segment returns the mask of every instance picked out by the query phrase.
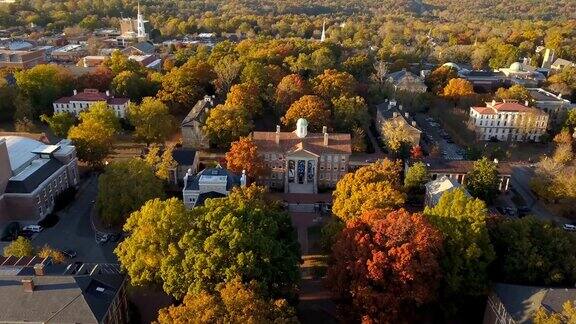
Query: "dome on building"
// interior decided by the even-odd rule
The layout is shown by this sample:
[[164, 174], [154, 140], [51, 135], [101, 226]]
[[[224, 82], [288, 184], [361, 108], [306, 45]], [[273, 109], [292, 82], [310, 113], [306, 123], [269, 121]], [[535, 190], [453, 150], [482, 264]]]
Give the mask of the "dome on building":
[[511, 64], [509, 69], [514, 72], [520, 72], [524, 69], [522, 69], [522, 64], [518, 62], [513, 62], [515, 63]]
[[448, 67], [454, 69], [458, 71], [459, 69], [460, 71], [460, 67], [456, 64], [451, 62], [446, 62], [448, 63], [444, 63], [442, 66]]

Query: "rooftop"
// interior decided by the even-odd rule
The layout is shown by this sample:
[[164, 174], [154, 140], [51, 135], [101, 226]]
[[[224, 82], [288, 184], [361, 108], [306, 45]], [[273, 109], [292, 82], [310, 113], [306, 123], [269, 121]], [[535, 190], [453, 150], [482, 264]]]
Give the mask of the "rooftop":
[[520, 104], [517, 102], [512, 101], [498, 102], [492, 101], [494, 102], [486, 102], [486, 107], [470, 107], [474, 110], [481, 114], [497, 114], [501, 112], [531, 113], [538, 114], [546, 114], [539, 109]]
[[65, 103], [67, 104], [71, 102], [93, 102], [104, 101], [110, 104], [122, 105], [130, 101], [128, 98], [116, 98], [111, 95], [107, 92], [106, 93], [93, 89], [85, 89], [81, 92], [77, 92], [73, 96], [69, 97], [63, 97], [56, 100], [55, 103]]
[[228, 170], [218, 166], [219, 167], [213, 168], [208, 168], [201, 171], [194, 176], [188, 177], [186, 181], [184, 190], [202, 190], [201, 186], [208, 185], [206, 184], [225, 183], [226, 185], [226, 190], [230, 191], [233, 187], [240, 186], [240, 179], [241, 177]]
[[[458, 173], [465, 174], [471, 171], [473, 167], [475, 161], [465, 160], [447, 160], [436, 158], [428, 158], [423, 161], [427, 165], [428, 171], [436, 173]], [[510, 176], [512, 173], [513, 164], [506, 162], [497, 162], [497, 168], [500, 175]]]
[[[303, 138], [299, 138], [295, 132], [253, 132], [253, 141], [262, 152], [292, 152], [301, 150], [305, 150], [317, 154], [351, 154], [351, 139], [350, 134], [328, 133], [328, 145], [324, 145], [324, 133], [309, 133]], [[278, 142], [275, 140], [278, 136]]]
[[561, 95], [556, 95], [552, 93], [541, 88], [528, 88], [527, 90], [532, 98], [537, 101], [544, 101], [557, 102], [570, 103], [570, 101], [561, 97]]

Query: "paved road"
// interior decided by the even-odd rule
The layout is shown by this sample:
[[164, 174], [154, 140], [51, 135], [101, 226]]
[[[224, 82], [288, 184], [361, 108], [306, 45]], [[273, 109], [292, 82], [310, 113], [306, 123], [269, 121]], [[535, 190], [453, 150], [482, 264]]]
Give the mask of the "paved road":
[[423, 114], [417, 114], [415, 118], [419, 127], [423, 130], [423, 136], [430, 135], [433, 140], [433, 145], [437, 145], [441, 152], [443, 158], [450, 160], [464, 160], [463, 149], [454, 143], [449, 143], [444, 139], [442, 137], [442, 132], [445, 132], [441, 125], [434, 121], [432, 122], [425, 118], [431, 118]]
[[76, 200], [64, 210], [58, 213], [60, 220], [54, 227], [46, 229], [34, 237], [32, 241], [36, 246], [40, 247], [46, 244], [58, 249], [74, 249], [78, 254], [74, 261], [97, 263], [116, 263], [117, 259], [113, 253], [116, 244], [112, 243], [107, 243], [103, 245], [98, 245], [95, 240], [95, 235], [90, 222], [90, 214], [94, 205], [91, 201], [95, 200], [97, 193], [97, 178], [94, 176], [85, 180], [82, 184]]
[[512, 186], [516, 191], [526, 202], [531, 209], [531, 214], [540, 219], [552, 221], [558, 224], [568, 223], [570, 221], [563, 217], [552, 214], [536, 197], [532, 192], [529, 185], [531, 178], [535, 175], [532, 169], [526, 166], [517, 166], [513, 168], [512, 181]]

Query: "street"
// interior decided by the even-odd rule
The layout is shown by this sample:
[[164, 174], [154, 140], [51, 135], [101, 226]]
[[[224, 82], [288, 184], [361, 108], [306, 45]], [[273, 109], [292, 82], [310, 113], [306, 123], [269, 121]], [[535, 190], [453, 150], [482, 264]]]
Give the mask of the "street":
[[449, 160], [464, 160], [463, 149], [454, 143], [450, 143], [442, 136], [447, 134], [440, 124], [423, 114], [416, 114], [415, 118], [419, 127], [420, 127], [423, 132], [422, 136], [425, 141], [430, 146], [435, 145], [439, 148], [443, 158]]
[[32, 241], [35, 246], [39, 248], [46, 244], [54, 248], [62, 250], [67, 249], [71, 249], [77, 252], [77, 257], [71, 261], [77, 261], [95, 263], [117, 263], [117, 259], [113, 253], [116, 243], [112, 243], [108, 242], [103, 245], [98, 245], [95, 240], [95, 235], [90, 222], [90, 214], [94, 205], [93, 201], [96, 199], [97, 191], [97, 176], [91, 176], [82, 183], [76, 200], [71, 203], [68, 207], [58, 213], [60, 220], [54, 227], [46, 229], [34, 237]]

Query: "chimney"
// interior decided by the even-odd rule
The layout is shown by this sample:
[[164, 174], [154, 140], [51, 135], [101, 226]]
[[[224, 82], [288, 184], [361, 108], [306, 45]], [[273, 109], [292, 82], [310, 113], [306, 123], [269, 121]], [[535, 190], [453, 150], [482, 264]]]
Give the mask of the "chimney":
[[34, 291], [34, 283], [32, 279], [22, 279], [21, 281], [23, 288], [25, 292], [30, 292], [30, 293]]
[[323, 128], [322, 133], [325, 134], [327, 133], [327, 126], [323, 126]]
[[34, 271], [36, 276], [44, 276], [45, 274], [45, 265], [43, 263], [39, 263], [34, 265]]
[[402, 105], [399, 105], [398, 108], [400, 111], [404, 108], [403, 107]]
[[247, 183], [247, 178], [245, 169], [244, 171], [243, 169], [242, 174], [240, 179], [240, 183], [241, 187], [246, 187]]
[[398, 116], [398, 112], [394, 111], [393, 114], [393, 118], [396, 118]]
[[280, 141], [280, 136], [281, 130], [280, 125], [276, 125], [275, 144], [276, 143], [278, 145]]
[[73, 93], [74, 96], [77, 95], [77, 90], [75, 89], [74, 88]]
[[562, 93], [559, 93], [558, 96], [559, 99], [562, 99]]
[[326, 131], [323, 135], [324, 139], [324, 144], [323, 142], [324, 146], [328, 146], [329, 142], [329, 135]]
[[496, 157], [493, 162], [496, 164], [500, 163], [499, 162], [499, 161]]
[[106, 96], [109, 97], [110, 97], [110, 91], [108, 90], [106, 90]]
[[405, 114], [405, 118], [409, 118], [410, 116], [408, 112], [405, 112], [404, 116]]
[[186, 186], [187, 181], [190, 176], [192, 176], [192, 170], [190, 167], [187, 171], [187, 172], [184, 177], [184, 186]]
[[496, 105], [496, 101], [494, 100], [492, 100], [492, 106]]
[[412, 121], [411, 124], [413, 127], [417, 127], [417, 125], [416, 121]]
[[529, 106], [529, 102], [527, 99], [525, 102], [525, 106], [529, 107], [527, 106]]

